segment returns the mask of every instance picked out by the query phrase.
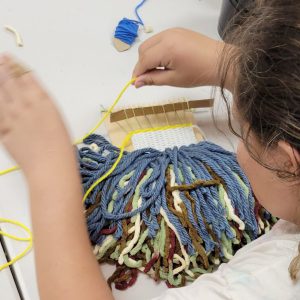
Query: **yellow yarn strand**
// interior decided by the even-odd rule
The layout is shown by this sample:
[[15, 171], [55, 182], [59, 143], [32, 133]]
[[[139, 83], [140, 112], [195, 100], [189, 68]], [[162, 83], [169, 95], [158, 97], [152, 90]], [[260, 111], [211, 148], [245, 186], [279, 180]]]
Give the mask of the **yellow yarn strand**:
[[32, 247], [32, 234], [30, 230], [30, 229], [20, 222], [8, 219], [2, 218], [0, 218], [0, 223], [9, 223], [17, 226], [21, 228], [28, 233], [28, 237], [24, 238], [13, 235], [0, 230], [0, 235], [5, 236], [9, 238], [17, 241], [28, 242], [27, 246], [23, 251], [8, 262], [2, 265], [0, 265], [0, 271], [8, 267], [25, 256], [30, 250]]
[[86, 192], [83, 198], [83, 204], [87, 198], [96, 186], [109, 176], [115, 169], [119, 163], [123, 156], [124, 151], [126, 147], [131, 139], [133, 135], [141, 133], [153, 132], [155, 131], [173, 129], [179, 128], [188, 127], [192, 126], [192, 123], [185, 123], [187, 124], [183, 124], [164, 126], [160, 127], [143, 129], [139, 130], [135, 130], [128, 133], [122, 142], [121, 146], [119, 147], [120, 151], [119, 155], [117, 159], [111, 168], [103, 175], [91, 185], [91, 186]]
[[18, 166], [14, 166], [14, 167], [9, 168], [5, 170], [0, 171], [0, 176], [2, 176], [12, 172], [16, 171], [20, 169]]
[[116, 99], [108, 110], [100, 121], [96, 124], [94, 128], [92, 129], [85, 135], [81, 138], [75, 141], [74, 144], [76, 145], [82, 143], [85, 138], [86, 138], [95, 132], [103, 123], [111, 113], [116, 105], [117, 105], [121, 98], [128, 88], [130, 86], [135, 82], [136, 78], [133, 78], [125, 85], [119, 94]]

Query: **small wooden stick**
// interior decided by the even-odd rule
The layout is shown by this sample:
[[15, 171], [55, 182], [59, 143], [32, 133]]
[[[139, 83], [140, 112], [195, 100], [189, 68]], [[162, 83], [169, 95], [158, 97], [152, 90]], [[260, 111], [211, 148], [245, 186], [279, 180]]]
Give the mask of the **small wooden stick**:
[[110, 115], [110, 122], [116, 122], [135, 117], [142, 116], [157, 114], [165, 114], [169, 112], [180, 111], [189, 109], [204, 108], [208, 108], [213, 106], [214, 99], [206, 99], [202, 100], [197, 100], [182, 102], [177, 102], [172, 104], [168, 104], [155, 106], [141, 107], [125, 109], [115, 112]]

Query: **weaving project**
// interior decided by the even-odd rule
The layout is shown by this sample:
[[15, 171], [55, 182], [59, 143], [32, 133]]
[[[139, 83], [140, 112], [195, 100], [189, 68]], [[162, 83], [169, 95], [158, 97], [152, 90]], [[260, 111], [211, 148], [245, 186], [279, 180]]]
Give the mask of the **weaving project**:
[[[115, 265], [116, 269], [108, 281], [110, 285], [114, 283], [117, 289], [123, 290], [135, 284], [139, 271], [147, 274], [157, 281], [162, 280], [170, 287], [177, 287], [185, 285], [187, 281], [193, 281], [202, 274], [214, 271], [220, 263], [229, 261], [236, 251], [270, 229], [276, 220], [256, 202], [249, 183], [237, 162], [235, 155], [210, 142], [204, 141], [193, 143], [195, 137], [192, 133], [193, 122], [187, 109], [211, 106], [211, 100], [191, 101], [140, 108], [127, 109], [112, 113], [126, 89], [135, 81], [135, 77], [126, 84], [104, 116], [88, 133], [74, 142], [78, 147], [78, 160], [85, 194], [83, 198], [88, 229], [96, 257], [100, 263], [107, 262]], [[94, 133], [110, 115], [111, 125], [117, 124], [124, 130], [120, 123], [125, 118], [124, 122], [137, 121], [142, 115], [152, 126], [151, 113], [158, 117], [161, 112], [168, 125], [149, 128], [131, 129], [124, 138], [120, 138], [120, 133], [111, 127], [110, 137], [115, 136], [118, 143], [122, 142], [120, 149], [100, 136]], [[27, 249], [0, 267], [0, 271], [23, 257], [31, 249], [32, 237], [30, 230], [20, 222], [0, 218], [0, 222], [12, 223], [28, 232], [29, 237], [20, 238], [0, 230], [0, 234], [19, 241], [28, 242]], [[147, 140], [164, 139], [169, 135], [168, 144], [163, 140], [157, 143], [162, 149], [145, 148], [125, 152], [125, 148], [142, 133], [143, 141], [138, 141], [138, 148], [146, 146]], [[0, 171], [1, 176], [20, 169], [16, 166]], [[178, 129], [186, 133], [183, 140], [180, 136]], [[181, 124], [172, 124], [177, 117]], [[182, 147], [170, 147], [171, 142]], [[173, 117], [167, 114], [173, 111]], [[146, 136], [151, 133], [150, 139]]]
[[[157, 281], [162, 280], [170, 287], [177, 287], [185, 285], [187, 281], [193, 281], [202, 274], [212, 272], [223, 262], [229, 261], [236, 251], [270, 229], [276, 220], [255, 201], [249, 182], [237, 162], [235, 155], [210, 142], [203, 141], [189, 146], [169, 148], [163, 151], [148, 148], [124, 153], [114, 172], [96, 186], [85, 201], [85, 211], [90, 238], [94, 246], [94, 251], [99, 263], [107, 262], [116, 266], [116, 270], [108, 280], [110, 286], [113, 282], [117, 289], [123, 290], [135, 284], [139, 271], [147, 274]], [[84, 144], [78, 151], [78, 157], [84, 190], [87, 191], [97, 179], [110, 170], [119, 155], [120, 150], [101, 136], [93, 134], [84, 140]]]

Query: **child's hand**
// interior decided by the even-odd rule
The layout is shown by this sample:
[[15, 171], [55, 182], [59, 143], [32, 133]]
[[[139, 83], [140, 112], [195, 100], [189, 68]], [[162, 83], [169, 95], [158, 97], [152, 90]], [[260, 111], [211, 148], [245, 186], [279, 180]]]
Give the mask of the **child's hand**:
[[0, 61], [0, 138], [7, 150], [27, 175], [34, 173], [38, 174], [46, 164], [52, 164], [57, 157], [70, 153], [71, 143], [60, 116], [51, 99], [35, 78], [31, 72], [27, 72], [11, 58], [7, 56], [1, 56]]
[[[198, 33], [188, 30], [175, 28], [164, 31], [152, 37], [143, 43], [139, 49], [139, 59], [133, 72], [133, 77], [137, 77], [135, 84], [136, 88], [145, 85], [166, 85], [182, 87], [192, 87], [204, 85], [218, 85], [218, 59], [219, 55], [222, 50], [224, 43], [217, 41]], [[157, 70], [158, 67], [162, 67], [166, 70]]]

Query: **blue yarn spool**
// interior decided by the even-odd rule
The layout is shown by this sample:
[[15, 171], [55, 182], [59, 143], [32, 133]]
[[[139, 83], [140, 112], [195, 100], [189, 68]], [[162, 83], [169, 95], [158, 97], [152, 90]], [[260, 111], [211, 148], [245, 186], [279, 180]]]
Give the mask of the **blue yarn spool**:
[[138, 4], [135, 9], [135, 13], [137, 18], [137, 20], [127, 19], [129, 18], [124, 18], [121, 20], [116, 28], [114, 36], [114, 44], [117, 50], [120, 51], [124, 51], [128, 50], [135, 41], [138, 35], [139, 25], [144, 26], [144, 23], [140, 16], [138, 12], [139, 8], [143, 6], [146, 1], [147, 0], [144, 0]]
[[114, 37], [129, 45], [130, 46], [133, 44], [138, 35], [139, 23], [139, 22], [125, 18], [123, 18], [119, 23], [115, 31], [115, 33]]

